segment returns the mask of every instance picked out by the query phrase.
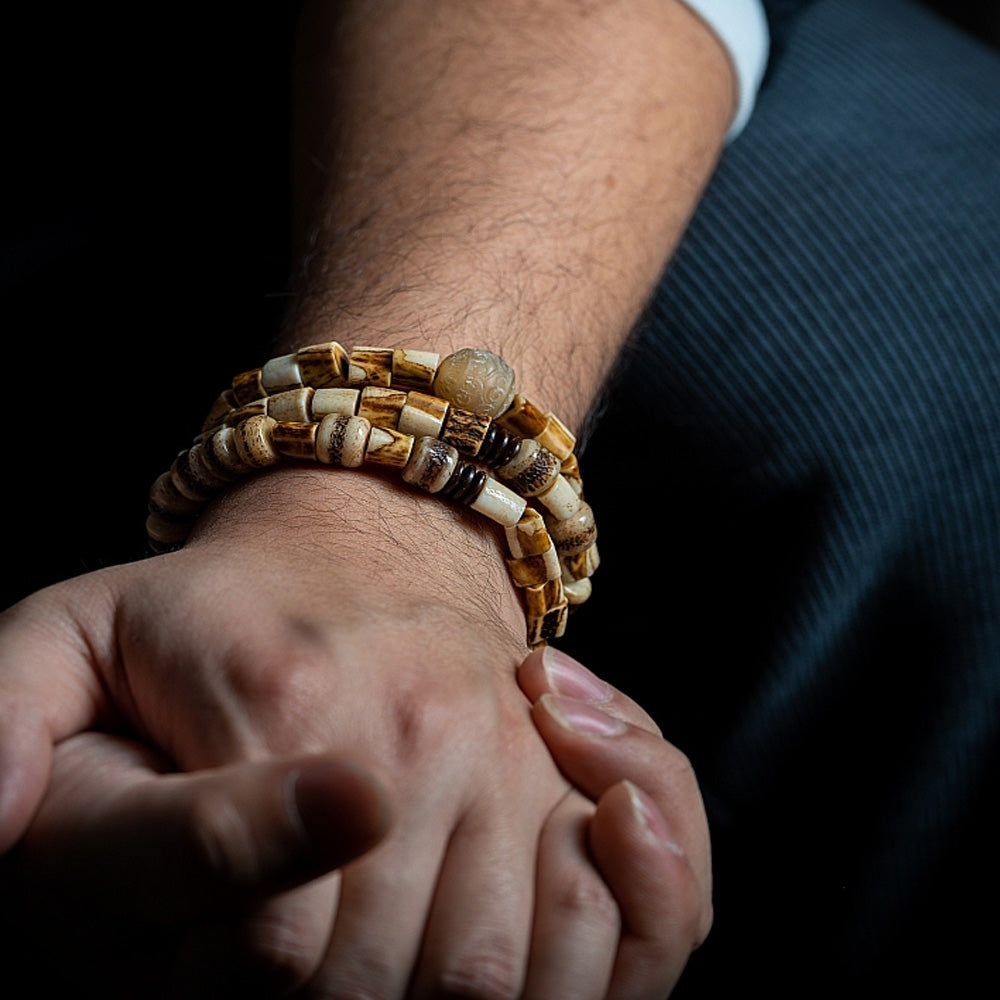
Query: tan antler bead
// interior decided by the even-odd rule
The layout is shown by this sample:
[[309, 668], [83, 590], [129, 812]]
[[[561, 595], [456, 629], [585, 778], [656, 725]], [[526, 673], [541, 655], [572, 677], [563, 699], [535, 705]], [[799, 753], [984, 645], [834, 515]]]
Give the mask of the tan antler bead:
[[231, 390], [238, 406], [243, 405], [261, 398], [267, 394], [261, 378], [262, 368], [256, 368], [238, 374], [232, 379]]
[[161, 474], [154, 482], [150, 490], [148, 502], [149, 512], [158, 514], [166, 520], [180, 520], [193, 518], [199, 513], [203, 505], [200, 501], [192, 500], [179, 491], [174, 483], [172, 475], [169, 471]]
[[344, 348], [337, 342], [329, 342], [321, 344], [302, 347], [295, 355], [303, 384], [315, 389], [342, 386], [346, 385], [349, 360], [348, 355]]
[[404, 405], [407, 399], [407, 393], [395, 389], [378, 386], [366, 386], [361, 391], [357, 414], [370, 421], [373, 426], [396, 428]]
[[401, 432], [416, 437], [428, 436], [436, 438], [440, 436], [449, 410], [449, 405], [446, 400], [417, 391], [410, 391], [400, 414], [397, 429]]
[[436, 395], [461, 408], [491, 417], [498, 417], [508, 409], [516, 391], [514, 370], [501, 358], [492, 352], [470, 348], [464, 348], [446, 357], [438, 367], [434, 383], [434, 391]]
[[456, 449], [430, 436], [423, 436], [416, 439], [409, 459], [401, 474], [405, 481], [430, 493], [437, 493], [447, 484], [459, 461], [459, 454]]
[[456, 448], [463, 454], [474, 457], [478, 453], [492, 422], [489, 416], [476, 413], [470, 410], [451, 405], [448, 410], [440, 436], [442, 440]]
[[315, 440], [315, 452], [317, 460], [324, 464], [352, 468], [360, 467], [364, 461], [371, 425], [366, 419], [356, 416], [331, 413], [324, 417], [319, 423]]
[[206, 459], [210, 461], [224, 474], [236, 478], [245, 474], [250, 471], [250, 467], [244, 462], [236, 448], [234, 431], [232, 427], [225, 426], [212, 434], [210, 438], [205, 441]]
[[572, 581], [588, 578], [600, 567], [600, 557], [596, 543], [592, 543], [581, 551], [573, 554], [559, 553], [563, 567], [563, 582]]
[[274, 446], [282, 455], [293, 460], [316, 461], [316, 441], [318, 429], [318, 425], [312, 422], [290, 421], [279, 421], [272, 432], [271, 439]]
[[577, 439], [568, 428], [552, 413], [547, 413], [545, 425], [542, 430], [534, 436], [537, 441], [555, 455], [560, 461], [568, 459], [573, 453]]
[[357, 346], [351, 351], [348, 369], [348, 385], [359, 388], [368, 385], [390, 387], [392, 378], [393, 349]]
[[521, 558], [508, 559], [507, 564], [515, 584], [521, 587], [541, 584], [551, 580], [562, 579], [562, 569], [555, 547], [550, 544], [549, 548], [540, 554]]
[[365, 461], [374, 464], [402, 469], [406, 466], [412, 451], [414, 440], [411, 436], [400, 433], [394, 429], [385, 427], [372, 427], [365, 455]]
[[547, 530], [543, 516], [534, 508], [527, 506], [522, 516], [516, 524], [507, 528], [505, 532], [507, 542], [511, 555], [515, 558], [525, 558], [543, 553], [553, 544]]
[[560, 473], [560, 461], [554, 454], [531, 438], [521, 440], [520, 448], [512, 460], [496, 470], [498, 474], [513, 489], [522, 496], [531, 497], [539, 495], [552, 487]]
[[233, 440], [237, 453], [246, 465], [253, 469], [265, 468], [275, 464], [280, 460], [280, 456], [271, 441], [271, 432], [277, 422], [272, 418], [265, 415], [256, 415], [250, 417], [233, 428]]
[[505, 427], [526, 438], [534, 438], [545, 429], [547, 421], [545, 413], [521, 395], [516, 394], [510, 405], [498, 421]]
[[440, 357], [439, 353], [413, 350], [395, 349], [393, 353], [392, 368], [392, 387], [402, 387], [429, 392], [432, 390], [434, 380]]

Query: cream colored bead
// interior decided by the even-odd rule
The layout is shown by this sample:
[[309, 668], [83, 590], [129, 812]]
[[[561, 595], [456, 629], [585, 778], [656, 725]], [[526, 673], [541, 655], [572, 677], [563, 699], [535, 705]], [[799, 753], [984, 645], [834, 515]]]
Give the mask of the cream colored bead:
[[434, 394], [461, 408], [492, 417], [497, 417], [507, 410], [515, 394], [515, 373], [504, 360], [492, 352], [470, 348], [464, 348], [445, 358], [438, 367], [434, 383]]
[[429, 436], [435, 438], [439, 437], [448, 414], [449, 404], [445, 401], [418, 391], [410, 391], [400, 413], [397, 430], [415, 437]]
[[429, 493], [436, 493], [444, 487], [455, 470], [459, 457], [457, 450], [431, 436], [423, 436], [416, 439], [409, 459], [402, 473], [402, 477], [405, 481], [422, 489]]
[[314, 393], [313, 388], [303, 387], [298, 389], [288, 390], [269, 396], [266, 402], [266, 413], [277, 421], [292, 422], [308, 422], [311, 418], [311, 400]]
[[278, 423], [272, 431], [271, 439], [276, 450], [286, 457], [294, 460], [311, 461], [316, 461], [316, 442], [318, 425], [311, 422], [287, 421]]
[[406, 387], [431, 393], [435, 376], [441, 355], [433, 352], [399, 349], [395, 349], [393, 353], [392, 368], [392, 386], [397, 387]]
[[321, 420], [329, 414], [352, 416], [356, 415], [360, 399], [360, 391], [356, 389], [344, 388], [321, 388], [314, 392], [311, 402], [311, 417], [315, 420]]
[[579, 501], [578, 509], [568, 517], [560, 519], [548, 519], [548, 531], [561, 556], [572, 556], [583, 552], [595, 543], [597, 536], [597, 528], [592, 509], [586, 502]]
[[295, 355], [303, 384], [316, 389], [327, 387], [345, 386], [347, 378], [348, 354], [338, 342], [328, 342], [301, 348]]
[[[190, 459], [190, 450], [184, 450], [176, 456], [170, 468], [170, 475], [174, 486], [179, 493], [190, 500], [197, 502], [205, 502], [215, 496], [224, 485], [216, 482], [210, 482], [200, 475], [197, 468], [193, 468]], [[201, 447], [199, 444], [193, 447]]]
[[545, 413], [522, 396], [517, 393], [508, 408], [498, 421], [501, 425], [525, 438], [534, 438], [545, 429], [547, 421]]
[[193, 445], [188, 453], [188, 461], [193, 473], [206, 483], [208, 487], [219, 491], [232, 482], [235, 477], [219, 468], [212, 457], [209, 441], [206, 439]]
[[573, 516], [584, 503], [563, 476], [557, 475], [551, 486], [546, 490], [538, 495], [537, 499], [548, 509], [557, 521], [561, 521]]
[[294, 354], [289, 354], [270, 359], [261, 369], [261, 382], [267, 394], [273, 394], [302, 386], [301, 374]]
[[560, 553], [560, 557], [563, 567], [563, 584], [570, 582], [591, 577], [600, 566], [600, 557], [596, 543], [592, 543], [581, 551], [573, 554]]
[[549, 580], [561, 579], [562, 570], [557, 553], [554, 546], [550, 545], [549, 549], [540, 554], [522, 558], [508, 559], [507, 564], [515, 584], [521, 587], [541, 584]]
[[406, 402], [407, 396], [406, 392], [379, 386], [367, 386], [361, 391], [357, 414], [370, 421], [373, 426], [396, 428], [398, 424], [401, 411]]
[[281, 459], [270, 438], [271, 432], [276, 423], [275, 419], [262, 415], [255, 415], [233, 428], [234, 435], [233, 439], [237, 452], [242, 460], [253, 469], [265, 468], [275, 464]]
[[546, 423], [543, 430], [534, 436], [537, 441], [551, 452], [561, 461], [569, 458], [573, 453], [576, 443], [576, 438], [568, 428], [552, 413], [546, 413]]
[[365, 461], [375, 464], [402, 469], [406, 466], [411, 454], [414, 442], [412, 437], [387, 427], [372, 427], [365, 455]]
[[265, 397], [249, 403], [244, 404], [232, 410], [226, 415], [225, 420], [226, 425], [231, 426], [235, 426], [253, 416], [267, 416], [267, 398]]
[[246, 474], [251, 468], [240, 456], [236, 447], [233, 427], [225, 426], [214, 433], [205, 443], [207, 458], [213, 462], [222, 472], [235, 478]]
[[392, 377], [393, 349], [357, 346], [351, 351], [348, 369], [348, 385], [356, 387], [371, 385], [390, 387]]
[[552, 486], [560, 472], [560, 462], [553, 454], [533, 439], [523, 439], [517, 453], [512, 460], [497, 470], [498, 475], [505, 480], [511, 489], [525, 497], [532, 497], [544, 492]]
[[484, 487], [476, 498], [469, 506], [505, 527], [516, 525], [526, 508], [526, 500], [491, 477], [487, 477]]
[[360, 467], [363, 463], [371, 427], [370, 423], [362, 417], [332, 413], [325, 416], [318, 425], [315, 443], [316, 459], [325, 464], [353, 468]]
[[261, 368], [256, 368], [240, 373], [234, 377], [231, 384], [231, 389], [238, 405], [243, 405], [266, 396], [267, 392], [261, 379]]
[[191, 499], [180, 492], [174, 484], [172, 475], [169, 471], [161, 474], [150, 489], [148, 506], [151, 513], [156, 513], [169, 520], [192, 518], [202, 509], [202, 503]]
[[526, 507], [522, 516], [516, 524], [505, 529], [506, 540], [512, 557], [517, 558], [531, 557], [543, 553], [553, 545], [542, 514], [533, 507]]
[[579, 605], [585, 603], [591, 595], [592, 589], [592, 584], [590, 578], [582, 578], [582, 579], [563, 584], [563, 589], [569, 605]]

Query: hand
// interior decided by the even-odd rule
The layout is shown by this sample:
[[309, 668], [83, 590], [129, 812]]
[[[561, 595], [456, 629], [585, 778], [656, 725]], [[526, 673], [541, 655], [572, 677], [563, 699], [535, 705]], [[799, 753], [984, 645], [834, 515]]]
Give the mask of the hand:
[[[571, 782], [598, 804], [587, 829], [586, 846], [619, 905], [623, 931], [606, 1000], [633, 1000], [665, 997], [676, 983], [691, 952], [703, 942], [712, 924], [710, 847], [708, 825], [695, 777], [687, 758], [665, 740], [651, 717], [629, 698], [562, 653], [550, 648], [530, 654], [517, 672], [520, 685], [533, 704], [532, 716], [556, 761]], [[533, 968], [537, 996], [563, 995], [548, 985], [575, 968], [582, 992], [567, 995], [590, 996], [582, 990], [588, 982], [600, 981], [598, 970], [582, 960], [588, 952], [570, 955], [563, 936], [550, 932], [546, 921], [536, 921], [534, 951], [545, 959]], [[539, 899], [552, 898], [548, 871], [539, 872]]]

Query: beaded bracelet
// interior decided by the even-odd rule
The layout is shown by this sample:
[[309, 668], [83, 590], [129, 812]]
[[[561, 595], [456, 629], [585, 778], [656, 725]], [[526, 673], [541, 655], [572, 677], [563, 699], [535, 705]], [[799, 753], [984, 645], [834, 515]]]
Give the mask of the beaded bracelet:
[[434, 353], [358, 346], [348, 353], [336, 342], [309, 346], [237, 375], [214, 404], [192, 446], [181, 452], [151, 487], [146, 531], [151, 549], [159, 553], [182, 546], [202, 508], [237, 479], [285, 461], [312, 461], [333, 467], [356, 468], [368, 464], [397, 469], [408, 484], [468, 506], [504, 527], [509, 552], [508, 569], [524, 597], [530, 648], [564, 634], [570, 606], [581, 604], [591, 595], [590, 578], [599, 565], [594, 514], [585, 500], [573, 435], [553, 414], [544, 412], [516, 392], [514, 371], [494, 353], [466, 348], [441, 360]]

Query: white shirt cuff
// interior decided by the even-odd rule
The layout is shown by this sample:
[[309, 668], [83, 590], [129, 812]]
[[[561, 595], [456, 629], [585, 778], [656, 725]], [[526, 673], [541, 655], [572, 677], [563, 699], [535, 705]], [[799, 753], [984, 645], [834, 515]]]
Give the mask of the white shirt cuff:
[[730, 142], [740, 133], [750, 118], [769, 55], [770, 42], [766, 17], [760, 0], [682, 0], [708, 24], [728, 51], [736, 74], [738, 91], [737, 109], [727, 137]]

